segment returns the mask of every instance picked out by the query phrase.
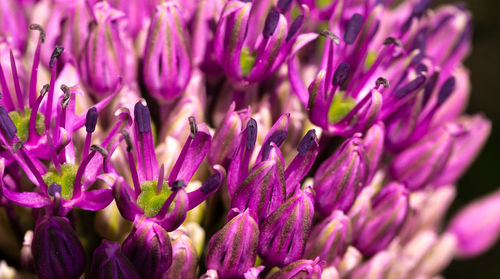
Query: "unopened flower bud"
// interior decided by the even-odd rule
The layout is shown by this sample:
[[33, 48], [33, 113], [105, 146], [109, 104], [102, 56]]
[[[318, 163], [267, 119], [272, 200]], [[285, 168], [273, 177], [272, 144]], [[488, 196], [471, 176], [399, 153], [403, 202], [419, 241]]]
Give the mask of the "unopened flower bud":
[[365, 256], [370, 256], [381, 250], [386, 248], [397, 234], [405, 221], [408, 211], [408, 190], [401, 184], [393, 182], [382, 189], [372, 201], [372, 210], [369, 218], [365, 224], [362, 230], [354, 242], [354, 246], [362, 252]]
[[268, 279], [317, 279], [321, 278], [323, 266], [325, 265], [324, 261], [320, 261], [319, 256], [314, 260], [305, 260], [303, 259], [295, 261], [284, 267], [280, 269], [271, 271], [271, 273], [265, 278]]
[[78, 237], [66, 218], [60, 217], [46, 217], [39, 221], [35, 229], [32, 245], [32, 253], [34, 261], [36, 275], [41, 279], [66, 278], [78, 278], [83, 274], [86, 264], [86, 258], [84, 249]]
[[352, 205], [356, 196], [364, 185], [366, 180], [367, 170], [367, 165], [362, 141], [358, 133], [342, 145], [335, 154], [321, 164], [316, 173], [314, 179], [314, 188], [316, 192], [315, 206], [321, 214], [326, 215], [330, 214], [333, 210], [338, 209], [346, 212]]
[[127, 256], [144, 278], [160, 278], [162, 274], [164, 274], [172, 264], [172, 248], [170, 239], [167, 232], [160, 226], [153, 222], [146, 219], [142, 219], [136, 218], [133, 229], [124, 241], [122, 245], [122, 251], [125, 256]]
[[120, 250], [120, 244], [106, 240], [103, 240], [101, 244], [94, 252], [92, 262], [90, 269], [89, 278], [102, 279], [108, 278], [109, 279], [139, 279], [141, 278], [134, 266], [127, 257], [124, 256]]
[[259, 239], [259, 255], [270, 265], [284, 266], [302, 258], [307, 239], [311, 231], [312, 221], [314, 214], [313, 196], [314, 194], [311, 187], [307, 187], [305, 190], [297, 189], [294, 194], [271, 214], [261, 225], [261, 233]]
[[172, 258], [172, 265], [168, 270], [166, 276], [162, 277], [165, 279], [190, 278], [195, 278], [197, 273], [198, 259], [197, 255], [196, 250], [192, 241], [185, 233], [180, 230], [177, 230], [171, 233], [171, 239], [173, 255]]
[[304, 257], [310, 259], [318, 257], [325, 261], [327, 265], [336, 264], [344, 254], [351, 241], [351, 229], [350, 222], [347, 216], [344, 215], [342, 211], [335, 211], [320, 223], [315, 226], [307, 243]]

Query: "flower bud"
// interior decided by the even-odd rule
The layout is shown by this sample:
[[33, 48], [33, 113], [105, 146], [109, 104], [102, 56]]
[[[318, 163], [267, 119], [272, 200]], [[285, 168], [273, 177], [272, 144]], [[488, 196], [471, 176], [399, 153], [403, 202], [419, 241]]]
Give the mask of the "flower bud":
[[122, 245], [122, 251], [125, 256], [127, 256], [144, 278], [160, 278], [162, 274], [164, 274], [172, 264], [172, 248], [170, 239], [167, 232], [160, 226], [153, 222], [146, 219], [142, 219], [136, 218], [134, 221], [134, 227], [128, 236], [124, 241]]
[[399, 154], [395, 157], [390, 168], [391, 175], [397, 180], [405, 183], [410, 190], [420, 189], [433, 181], [437, 176], [441, 174], [445, 167], [452, 150], [454, 142], [454, 136], [448, 127], [444, 126], [438, 128]]
[[457, 240], [457, 252], [460, 257], [474, 257], [488, 250], [496, 241], [500, 233], [500, 220], [498, 217], [500, 202], [500, 191], [497, 191], [487, 196], [473, 202], [460, 211], [453, 218], [447, 230], [453, 234]]
[[160, 100], [165, 101], [172, 100], [181, 94], [186, 87], [189, 81], [191, 73], [191, 63], [187, 48], [188, 42], [186, 41], [188, 36], [183, 32], [186, 28], [182, 14], [181, 7], [177, 1], [168, 1], [158, 5], [152, 18], [145, 49], [144, 57], [143, 76], [145, 84], [152, 96]]
[[406, 219], [409, 205], [407, 189], [401, 184], [393, 182], [382, 189], [372, 201], [372, 210], [369, 218], [365, 224], [362, 230], [354, 242], [354, 246], [362, 252], [366, 256], [370, 256], [381, 250], [386, 248], [397, 234]]
[[41, 279], [64, 278], [78, 278], [83, 274], [86, 264], [86, 258], [84, 249], [78, 237], [66, 218], [60, 217], [44, 217], [37, 225], [34, 232], [34, 236], [32, 244], [32, 253], [34, 261], [35, 271], [36, 275]]
[[387, 279], [386, 275], [392, 263], [394, 263], [397, 259], [395, 253], [391, 251], [387, 251], [383, 250], [372, 257], [372, 258], [356, 269], [353, 272], [349, 277], [351, 279], [363, 279], [367, 278], [374, 279]]
[[342, 145], [335, 154], [321, 164], [316, 173], [314, 179], [314, 188], [316, 192], [315, 206], [321, 214], [326, 215], [330, 214], [333, 210], [338, 209], [346, 212], [352, 205], [356, 196], [364, 185], [366, 180], [367, 170], [367, 165], [362, 141], [358, 133]]
[[165, 279], [190, 278], [195, 278], [197, 273], [198, 257], [193, 243], [189, 237], [185, 233], [180, 230], [177, 230], [171, 233], [172, 251], [173, 251], [172, 264], [168, 270], [166, 276], [162, 277]]
[[124, 256], [120, 250], [120, 244], [106, 240], [103, 240], [101, 244], [94, 252], [92, 262], [90, 269], [89, 278], [101, 279], [107, 278], [112, 279], [116, 279], [120, 278], [125, 279], [140, 279], [140, 276], [133, 265], [128, 258]]
[[324, 261], [320, 261], [318, 257], [314, 260], [305, 260], [303, 259], [293, 262], [286, 266], [280, 269], [271, 271], [265, 279], [319, 279], [321, 278], [323, 266], [325, 265]]
[[90, 90], [95, 95], [102, 97], [111, 94], [121, 80], [128, 81], [135, 73], [135, 69], [131, 61], [134, 57], [131, 48], [130, 43], [124, 35], [122, 24], [125, 16], [122, 12], [111, 8], [107, 2], [99, 2], [94, 5], [93, 9], [96, 19], [96, 23], [92, 24], [88, 39], [82, 53], [80, 61], [80, 70], [83, 82]]
[[261, 225], [261, 233], [259, 239], [259, 254], [268, 265], [285, 266], [296, 260], [301, 259], [304, 251], [305, 245], [311, 231], [312, 221], [314, 215], [313, 194], [312, 187], [308, 187], [304, 190], [298, 188], [293, 195], [270, 215]]
[[318, 257], [325, 261], [327, 265], [337, 264], [340, 259], [344, 254], [351, 241], [351, 229], [350, 222], [347, 216], [344, 215], [342, 211], [335, 211], [328, 217], [314, 227], [306, 246], [304, 257], [310, 259]]
[[465, 172], [478, 155], [481, 149], [487, 140], [491, 130], [491, 122], [487, 119], [480, 115], [476, 115], [472, 116], [465, 116], [458, 119], [457, 123], [465, 130], [456, 137], [450, 157], [443, 171], [439, 175], [434, 183], [437, 185], [444, 185], [456, 182]]
[[255, 220], [251, 215], [249, 210], [246, 210], [231, 219], [225, 226], [212, 237], [209, 243], [206, 260], [207, 269], [212, 269], [217, 270], [218, 276], [223, 279], [226, 278], [240, 278], [249, 268], [254, 266], [257, 254], [257, 247], [259, 235], [259, 229]]

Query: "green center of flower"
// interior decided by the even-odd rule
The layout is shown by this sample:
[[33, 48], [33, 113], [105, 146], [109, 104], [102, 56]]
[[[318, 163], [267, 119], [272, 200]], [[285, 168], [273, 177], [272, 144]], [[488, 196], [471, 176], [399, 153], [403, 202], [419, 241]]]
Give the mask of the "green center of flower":
[[157, 193], [157, 181], [146, 181], [141, 184], [141, 192], [137, 199], [137, 203], [143, 210], [145, 215], [149, 217], [156, 216], [164, 204], [167, 199], [170, 195], [172, 193], [168, 186], [166, 182], [164, 182], [160, 193]]
[[316, 1], [316, 6], [321, 9], [322, 8], [324, 8], [331, 4], [333, 2], [330, 0], [316, 0], [315, 3]]
[[[25, 112], [23, 116], [19, 111], [13, 111], [9, 112], [9, 116], [12, 120], [17, 129], [17, 135], [21, 142], [26, 142], [29, 136], [29, 124], [30, 116], [32, 111], [30, 107], [25, 107]], [[45, 131], [44, 116], [38, 112], [36, 122], [36, 131], [38, 135], [42, 135]]]
[[52, 167], [43, 177], [44, 182], [45, 181], [46, 185], [50, 185], [54, 183], [61, 185], [61, 198], [65, 200], [70, 200], [73, 195], [73, 190], [76, 174], [79, 167], [73, 164], [62, 164], [61, 167], [61, 173], [59, 174], [56, 169]]
[[328, 119], [330, 123], [335, 124], [341, 120], [355, 107], [356, 103], [355, 99], [349, 97], [345, 97], [345, 91], [339, 91], [334, 95], [328, 114]]
[[247, 76], [249, 74], [253, 67], [255, 62], [255, 55], [251, 53], [249, 49], [247, 48], [243, 48], [240, 57], [240, 63], [243, 76]]

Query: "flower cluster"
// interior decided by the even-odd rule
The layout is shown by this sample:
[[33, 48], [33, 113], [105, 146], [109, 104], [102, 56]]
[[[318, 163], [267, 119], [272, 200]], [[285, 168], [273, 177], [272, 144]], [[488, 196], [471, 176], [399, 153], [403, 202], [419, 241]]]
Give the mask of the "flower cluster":
[[461, 63], [470, 51], [471, 16], [463, 5], [449, 5], [430, 10], [431, 0], [330, 0], [109, 0], [0, 0], [0, 259], [0, 279], [35, 275], [39, 278], [243, 278], [248, 279], [335, 278], [436, 278], [454, 257], [474, 257], [491, 247], [500, 233], [500, 191], [468, 205], [447, 223], [444, 217], [456, 194], [456, 183], [476, 157], [490, 134], [491, 123], [482, 115], [463, 115], [470, 92], [468, 72]]

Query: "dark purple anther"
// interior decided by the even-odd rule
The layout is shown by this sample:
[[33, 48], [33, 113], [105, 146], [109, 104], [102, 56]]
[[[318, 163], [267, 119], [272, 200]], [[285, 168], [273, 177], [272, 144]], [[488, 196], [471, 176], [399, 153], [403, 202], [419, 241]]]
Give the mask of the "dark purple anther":
[[56, 183], [51, 184], [48, 188], [48, 194], [51, 196], [55, 196], [57, 192], [58, 193], [60, 194], [62, 190], [62, 186]]
[[356, 39], [361, 29], [363, 22], [363, 17], [359, 13], [355, 13], [347, 23], [346, 28], [346, 30], [344, 34], [344, 39], [345, 43], [350, 44], [352, 44]]
[[402, 44], [400, 40], [392, 37], [389, 37], [385, 39], [383, 43], [385, 45], [393, 44], [394, 45], [401, 46]]
[[188, 119], [190, 127], [190, 136], [193, 140], [195, 138], [198, 132], [198, 127], [195, 119], [194, 116], [190, 116]]
[[263, 32], [263, 35], [266, 39], [273, 35], [274, 32], [277, 26], [279, 20], [280, 14], [276, 9], [272, 9], [269, 13], [265, 21]]
[[150, 114], [149, 110], [147, 106], [143, 105], [141, 101], [140, 101], [135, 104], [134, 111], [135, 120], [138, 126], [139, 132], [142, 133], [149, 133], [151, 130]]
[[247, 128], [247, 135], [246, 144], [247, 150], [253, 150], [254, 147], [256, 142], [257, 134], [257, 122], [252, 118], [248, 121]]
[[61, 46], [56, 46], [51, 56], [50, 62], [49, 64], [50, 68], [52, 68], [54, 64], [56, 59], [59, 58], [64, 50], [65, 49]]
[[389, 88], [390, 86], [390, 85], [389, 81], [385, 78], [381, 77], [379, 77], [376, 82], [376, 86], [382, 85], [386, 88]]
[[216, 173], [204, 181], [200, 189], [202, 193], [206, 195], [210, 193], [220, 185], [221, 180], [221, 176], [217, 173]]
[[277, 4], [278, 9], [283, 13], [285, 13], [289, 8], [292, 2], [292, 0], [279, 0]]
[[332, 81], [332, 85], [335, 86], [341, 86], [344, 84], [348, 77], [350, 72], [350, 64], [343, 62], [337, 68], [334, 74]]
[[425, 87], [423, 96], [422, 105], [425, 106], [430, 98], [434, 90], [438, 80], [439, 74], [436, 72], [430, 77]]
[[314, 129], [310, 129], [302, 139], [299, 144], [297, 148], [297, 150], [299, 154], [299, 156], [304, 157], [314, 144], [316, 138], [316, 134]]
[[439, 105], [443, 104], [452, 93], [454, 91], [456, 82], [454, 77], [452, 76], [446, 80], [438, 94], [438, 100], [437, 104]]
[[262, 148], [263, 148], [262, 156], [263, 160], [267, 160], [272, 147], [271, 144], [272, 142], [276, 144], [278, 147], [282, 145], [286, 138], [287, 134], [287, 132], [283, 130], [278, 130], [274, 132], [264, 144]]
[[88, 133], [93, 133], [95, 130], [97, 122], [98, 117], [98, 113], [96, 108], [95, 107], [91, 107], [88, 111], [86, 117], [85, 125], [87, 134]]
[[288, 32], [286, 39], [287, 42], [294, 36], [302, 25], [304, 20], [304, 15], [300, 15], [294, 20]]
[[39, 31], [40, 35], [40, 41], [43, 43], [45, 40], [46, 35], [44, 30], [40, 25], [36, 24], [31, 24], [29, 27], [30, 30], [35, 30]]
[[171, 186], [172, 190], [179, 190], [183, 188], [187, 185], [185, 181], [183, 180], [177, 180], [173, 182]]
[[396, 93], [396, 97], [398, 98], [402, 98], [406, 96], [410, 93], [416, 90], [424, 83], [426, 79], [424, 76], [420, 75], [418, 77], [411, 81], [407, 84], [399, 89], [398, 90]]
[[11, 139], [15, 137], [17, 133], [17, 129], [15, 125], [5, 109], [1, 106], [0, 107], [0, 126], [5, 136], [9, 139]]
[[414, 6], [413, 10], [412, 15], [417, 17], [421, 17], [425, 11], [429, 6], [431, 4], [432, 0], [422, 0]]

